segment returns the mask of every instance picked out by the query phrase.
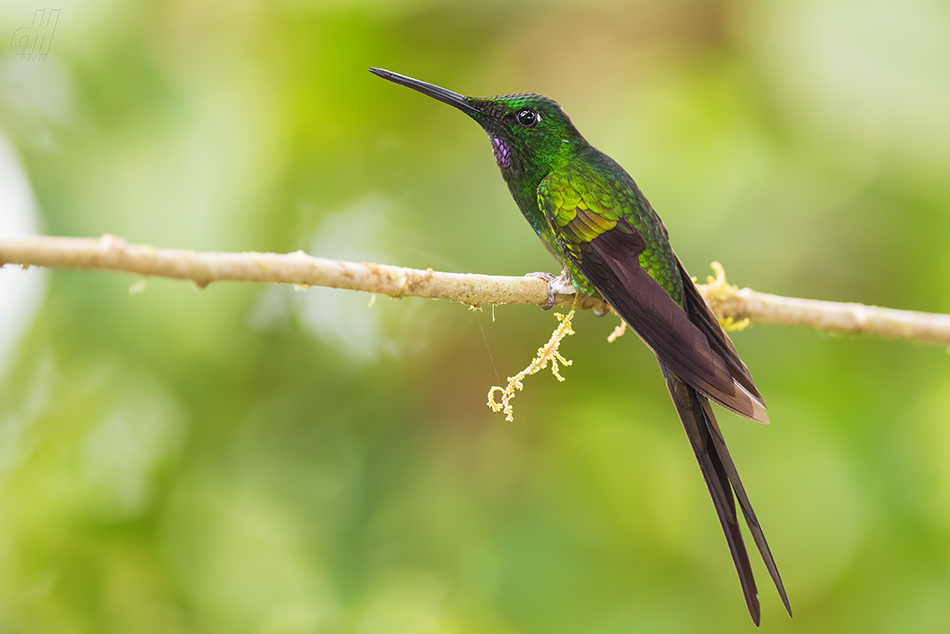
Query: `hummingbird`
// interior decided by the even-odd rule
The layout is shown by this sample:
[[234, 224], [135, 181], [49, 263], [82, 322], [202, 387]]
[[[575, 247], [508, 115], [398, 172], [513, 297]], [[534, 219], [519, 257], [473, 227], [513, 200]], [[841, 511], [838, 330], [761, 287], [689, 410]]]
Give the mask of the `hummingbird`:
[[496, 162], [518, 207], [540, 239], [564, 269], [560, 277], [540, 273], [548, 282], [548, 307], [554, 306], [555, 291], [581, 293], [604, 299], [655, 354], [673, 402], [706, 483], [727, 542], [751, 618], [757, 627], [760, 622], [760, 604], [749, 558], [740, 530], [736, 502], [790, 617], [792, 612], [781, 577], [710, 405], [710, 400], [734, 413], [760, 423], [769, 423], [764, 401], [747, 368], [670, 245], [666, 228], [632, 178], [619, 164], [587, 142], [555, 100], [539, 94], [526, 93], [481, 97], [465, 96], [444, 88], [383, 69], [370, 67], [371, 73], [457, 108], [476, 121], [488, 135]]

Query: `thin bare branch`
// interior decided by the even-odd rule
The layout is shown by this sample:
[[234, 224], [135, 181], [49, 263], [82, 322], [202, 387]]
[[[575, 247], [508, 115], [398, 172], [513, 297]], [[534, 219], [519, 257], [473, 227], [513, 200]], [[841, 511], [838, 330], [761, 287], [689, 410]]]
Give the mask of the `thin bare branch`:
[[724, 325], [737, 324], [740, 330], [744, 321], [806, 327], [812, 329], [906, 340], [950, 346], [950, 315], [892, 309], [853, 303], [835, 302], [786, 297], [757, 292], [749, 288], [740, 289], [726, 283], [721, 264], [713, 262], [712, 267], [716, 273], [716, 278], [707, 278], [708, 284], [698, 286], [704, 297]]
[[[148, 277], [153, 276], [190, 280], [200, 287], [219, 281], [267, 282], [346, 289], [397, 297], [416, 297], [453, 300], [470, 305], [495, 304], [547, 304], [547, 283], [535, 277], [510, 277], [448, 273], [378, 264], [348, 262], [308, 256], [302, 252], [283, 254], [250, 252], [238, 253], [203, 252], [130, 244], [121, 238], [107, 235], [97, 239], [42, 236], [0, 236], [0, 265], [10, 264], [64, 269], [121, 271]], [[730, 324], [744, 320], [931, 343], [950, 346], [950, 315], [922, 313], [860, 305], [782, 297], [729, 286], [718, 266], [716, 279], [698, 287], [719, 317]], [[555, 300], [558, 306], [605, 310], [605, 304], [595, 299], [558, 293]]]
[[[398, 297], [417, 297], [457, 301], [468, 305], [497, 304], [529, 304], [544, 305], [547, 301], [547, 284], [539, 278], [510, 277], [449, 273], [370, 263], [358, 263], [314, 257], [299, 251], [287, 254], [252, 252], [235, 253], [207, 252], [162, 248], [128, 243], [123, 239], [107, 234], [97, 239], [42, 236], [0, 237], [0, 263], [63, 269], [100, 270], [121, 271], [140, 275], [190, 280], [202, 288], [213, 282], [232, 281], [263, 282], [338, 288]], [[557, 306], [574, 306], [573, 294], [562, 294], [556, 297]], [[602, 302], [588, 298], [578, 303], [578, 308], [605, 308]]]

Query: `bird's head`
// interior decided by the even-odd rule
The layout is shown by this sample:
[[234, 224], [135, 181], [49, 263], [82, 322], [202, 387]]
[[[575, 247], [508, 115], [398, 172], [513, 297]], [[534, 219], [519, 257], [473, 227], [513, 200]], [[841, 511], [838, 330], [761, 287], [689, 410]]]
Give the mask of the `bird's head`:
[[573, 125], [567, 115], [555, 101], [542, 95], [529, 93], [483, 97], [465, 96], [425, 82], [378, 68], [370, 68], [371, 72], [385, 79], [410, 88], [457, 108], [479, 123], [491, 139], [493, 151], [497, 162], [507, 180], [533, 174], [543, 176], [557, 165], [562, 164], [587, 143]]

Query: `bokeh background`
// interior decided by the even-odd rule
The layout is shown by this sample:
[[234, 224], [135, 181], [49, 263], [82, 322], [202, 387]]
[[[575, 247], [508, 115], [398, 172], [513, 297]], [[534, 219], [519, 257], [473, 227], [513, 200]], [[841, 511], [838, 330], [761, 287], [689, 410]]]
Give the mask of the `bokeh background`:
[[[548, 372], [528, 380], [510, 424], [485, 406], [487, 388], [524, 367], [557, 323], [551, 314], [523, 305], [473, 311], [461, 305], [414, 299], [392, 300], [344, 291], [223, 283], [199, 291], [185, 283], [107, 273], [22, 270], [7, 266], [0, 276], [0, 632], [476, 634], [753, 631], [718, 523], [652, 356], [632, 335], [608, 345], [615, 320], [582, 314], [561, 351], [574, 362], [560, 384]], [[589, 140], [628, 168], [663, 217], [679, 255], [700, 280], [720, 260], [734, 283], [772, 293], [950, 313], [950, 6], [943, 0], [849, 0], [570, 2], [317, 2], [64, 0], [46, 61], [22, 61], [6, 43], [41, 8], [33, 1], [4, 0], [0, 10], [0, 232], [88, 236], [109, 233], [160, 247], [291, 252], [453, 271], [509, 275], [556, 268], [511, 201], [480, 129], [459, 112], [368, 74], [377, 65], [473, 95], [536, 91], [557, 99]], [[765, 632], [950, 632], [950, 359], [942, 348], [758, 325], [733, 337], [769, 403], [773, 425], [759, 426], [720, 412], [720, 420], [785, 580], [796, 616], [790, 621], [756, 556]]]

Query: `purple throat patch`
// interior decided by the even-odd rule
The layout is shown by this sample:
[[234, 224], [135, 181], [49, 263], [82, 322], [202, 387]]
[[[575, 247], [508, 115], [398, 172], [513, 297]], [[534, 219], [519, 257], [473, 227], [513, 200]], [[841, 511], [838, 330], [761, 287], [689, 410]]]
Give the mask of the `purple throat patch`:
[[503, 168], [508, 168], [510, 165], [510, 155], [508, 146], [504, 142], [504, 141], [498, 138], [491, 138], [493, 153], [499, 166]]

